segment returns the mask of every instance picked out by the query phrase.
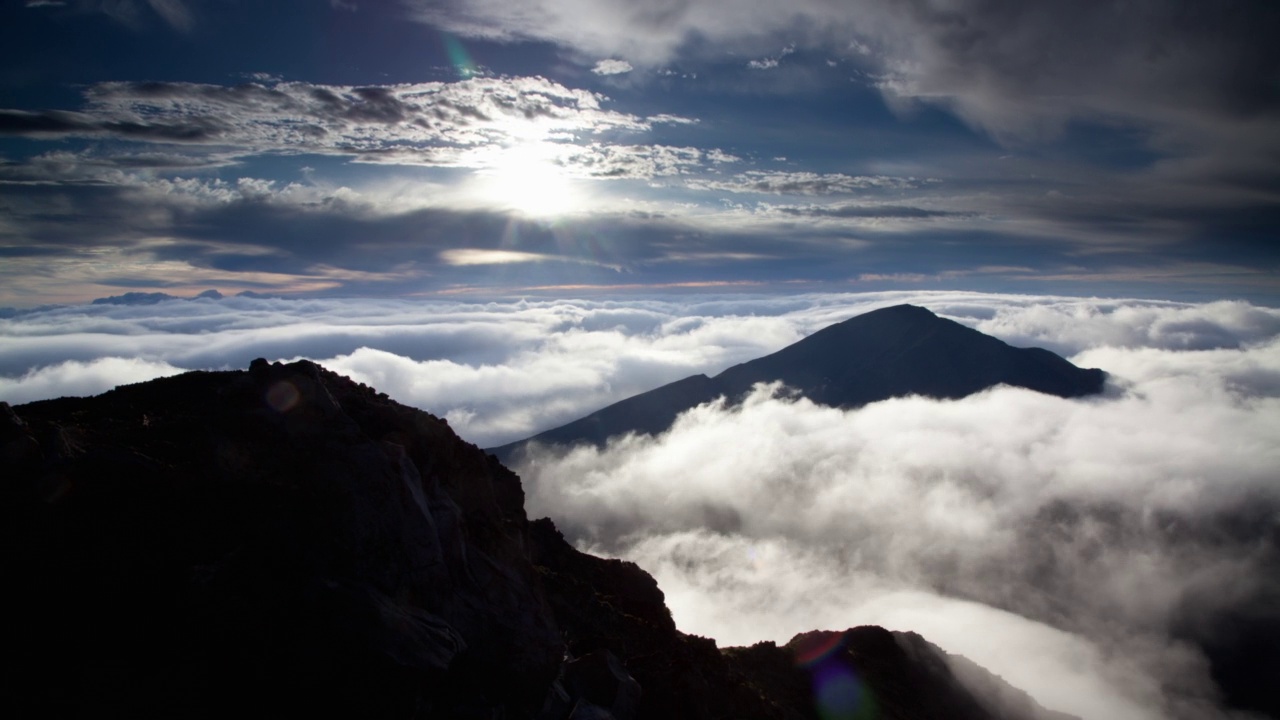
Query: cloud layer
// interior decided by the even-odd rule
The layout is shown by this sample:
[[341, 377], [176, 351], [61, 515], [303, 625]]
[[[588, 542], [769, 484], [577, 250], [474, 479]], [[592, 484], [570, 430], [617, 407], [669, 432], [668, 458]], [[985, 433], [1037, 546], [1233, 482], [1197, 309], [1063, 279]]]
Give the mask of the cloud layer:
[[531, 515], [547, 514], [579, 542], [599, 552], [629, 557], [657, 575], [682, 628], [734, 644], [868, 622], [915, 630], [1032, 691], [1044, 704], [1092, 718], [1216, 717], [1222, 714], [1197, 641], [1218, 631], [1214, 624], [1271, 593], [1280, 556], [1265, 533], [1280, 502], [1273, 475], [1280, 462], [1280, 311], [1239, 302], [1187, 303], [965, 293], [892, 293], [781, 296], [710, 295], [602, 301], [453, 302], [228, 298], [58, 307], [7, 313], [0, 321], [0, 399], [15, 403], [67, 394], [86, 394], [187, 369], [245, 367], [252, 358], [309, 358], [446, 418], [465, 439], [490, 447], [569, 421], [614, 401], [697, 372], [712, 373], [783, 347], [824, 326], [877, 307], [911, 301], [1015, 344], [1044, 346], [1112, 374], [1107, 397], [1073, 402], [1004, 387], [957, 402], [899, 398], [849, 412], [819, 407], [764, 387], [741, 409], [701, 406], [662, 438], [626, 438], [604, 450], [540, 456], [522, 466]]
[[[1266, 519], [1280, 507], [1274, 474], [1280, 454], [1272, 429], [1280, 425], [1280, 349], [1274, 313], [1261, 312], [1242, 323], [1233, 304], [1186, 309], [1122, 307], [1104, 315], [1082, 302], [1100, 320], [1075, 322], [1097, 345], [1076, 355], [1077, 363], [1109, 369], [1115, 384], [1109, 397], [1073, 402], [1006, 387], [953, 403], [914, 398], [885, 401], [852, 412], [819, 407], [763, 387], [739, 409], [710, 404], [689, 412], [662, 438], [623, 438], [600, 450], [534, 454], [519, 467], [535, 514], [546, 513], [577, 541], [598, 552], [632, 559], [658, 576], [681, 628], [734, 643], [785, 639], [807, 629], [877, 622], [919, 631], [1024, 687], [1049, 706], [1091, 718], [1226, 717], [1197, 643], [1223, 631], [1222, 619], [1256, 609], [1275, 593], [1277, 554]], [[1002, 322], [1045, 334], [1068, 317], [1063, 306], [1000, 313]], [[1123, 326], [1122, 345], [1103, 344]]]
[[[78, 362], [65, 372], [86, 374], [92, 363], [108, 358], [136, 359], [183, 369], [245, 367], [255, 357], [278, 359], [305, 357], [324, 362], [406, 402], [449, 417], [463, 436], [483, 446], [502, 444], [568, 421], [620, 399], [699, 372], [711, 373], [779, 349], [822, 327], [875, 308], [905, 302], [920, 304], [1017, 345], [1040, 345], [1069, 356], [1097, 347], [1230, 350], [1262, 341], [1280, 331], [1280, 319], [1274, 311], [1234, 301], [1200, 305], [1155, 301], [1103, 300], [950, 292], [888, 292], [855, 294], [638, 296], [630, 300], [542, 300], [463, 302], [432, 300], [199, 298], [146, 305], [87, 305], [14, 312], [0, 319], [0, 375], [8, 383], [0, 398], [18, 403], [52, 395], [54, 388], [36, 381], [36, 375], [69, 360]], [[73, 385], [77, 392], [101, 392], [112, 387], [112, 376], [103, 374], [97, 384]], [[454, 257], [469, 262], [509, 257]], [[142, 379], [128, 374], [120, 382]]]
[[[202, 289], [393, 296], [430, 291], [560, 285], [813, 282], [838, 291], [854, 280], [884, 288], [948, 279], [977, 290], [1248, 297], [1270, 303], [1277, 295], [1277, 173], [1280, 56], [1268, 32], [1279, 16], [1266, 0], [1211, 4], [1141, 0], [1124, 4], [955, 0], [950, 2], [687, 0], [395, 1], [373, 11], [353, 2], [287, 2], [269, 24], [251, 3], [215, 9], [209, 0], [84, 0], [0, 9], [18, 64], [2, 79], [11, 90], [0, 116], [0, 304], [66, 303], [131, 289], [193, 293]], [[529, 283], [490, 265], [439, 262], [444, 251], [513, 251], [544, 259]]]
[[[444, 3], [406, 0], [426, 22], [480, 38], [548, 40], [592, 56], [608, 55], [655, 66], [707, 51], [774, 52], [785, 42], [784, 56], [799, 49], [820, 50], [866, 64], [887, 96], [941, 103], [997, 135], [1018, 136], [1058, 130], [1072, 117], [1112, 116], [1164, 122], [1171, 108], [1182, 106], [1190, 116], [1176, 119], [1178, 125], [1227, 121], [1256, 130], [1249, 117], [1277, 111], [1275, 93], [1262, 80], [1280, 64], [1280, 57], [1266, 41], [1264, 29], [1276, 21], [1275, 9], [1264, 2], [1240, 2], [1224, 13], [1192, 3], [1151, 0], [1123, 5], [1050, 2], [1031, 8], [1017, 2], [896, 3], [881, 0], [773, 2], [730, 0], [691, 3], [669, 0], [586, 2], [579, 0], [539, 0], [515, 6], [495, 0]], [[754, 67], [777, 67], [780, 58], [771, 56]]]
[[648, 127], [641, 118], [600, 108], [603, 97], [537, 77], [519, 78], [476, 77], [455, 82], [386, 86], [336, 86], [298, 82], [252, 83], [230, 86], [170, 82], [106, 82], [91, 86], [85, 91], [86, 107], [81, 111], [46, 111], [0, 110], [0, 132], [36, 138], [103, 137], [160, 143], [231, 146], [247, 152], [316, 153], [354, 155], [397, 152], [407, 162], [407, 153], [416, 153], [420, 164], [457, 164], [461, 149], [533, 136], [539, 138], [617, 130], [636, 131]]

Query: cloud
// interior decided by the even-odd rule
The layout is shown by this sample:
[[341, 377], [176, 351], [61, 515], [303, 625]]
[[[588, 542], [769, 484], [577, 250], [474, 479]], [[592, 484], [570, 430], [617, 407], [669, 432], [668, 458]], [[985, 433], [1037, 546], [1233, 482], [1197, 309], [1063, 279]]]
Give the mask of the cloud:
[[810, 217], [865, 219], [928, 219], [952, 217], [973, 217], [974, 213], [929, 209], [911, 206], [880, 204], [874, 205], [796, 206], [770, 206], [769, 211], [795, 216]]
[[499, 265], [541, 262], [563, 262], [599, 265], [621, 272], [621, 267], [605, 265], [586, 259], [545, 254], [503, 250], [463, 249], [451, 249], [440, 252], [440, 258], [445, 264], [455, 266], [486, 265]]
[[146, 0], [151, 8], [172, 28], [181, 32], [190, 32], [194, 26], [195, 20], [190, 10], [182, 0]]
[[[123, 172], [109, 164], [80, 166], [71, 159], [17, 170], [0, 165], [0, 251], [15, 259], [0, 265], [0, 305], [82, 301], [128, 288], [190, 292], [216, 286], [226, 291], [314, 292], [328, 288], [388, 294], [512, 282], [510, 278], [483, 272], [484, 265], [441, 263], [442, 250], [508, 250], [563, 258], [558, 276], [539, 276], [534, 284], [607, 281], [607, 274], [657, 255], [649, 243], [686, 231], [678, 219], [608, 212], [600, 207], [593, 218], [567, 218], [552, 226], [493, 208], [513, 199], [499, 191], [519, 188], [533, 177], [509, 176], [499, 188], [484, 188], [485, 176], [447, 184], [397, 178], [361, 184], [358, 189], [314, 179], [285, 183], [252, 177], [210, 178], [154, 177], [143, 171]], [[612, 167], [612, 173], [679, 172], [681, 157], [693, 162], [701, 156], [638, 151], [600, 156], [599, 172]], [[447, 281], [436, 271], [452, 268]], [[85, 222], [94, 225], [92, 234], [82, 231]]]
[[633, 70], [633, 66], [624, 60], [612, 59], [604, 59], [597, 62], [591, 71], [598, 75], [613, 75], [629, 73]]
[[[400, 400], [437, 413], [468, 419], [454, 423], [463, 436], [484, 446], [501, 444], [568, 421], [620, 399], [698, 372], [715, 372], [782, 347], [823, 326], [865, 309], [915, 296], [897, 294], [837, 295], [793, 295], [636, 298], [625, 303], [613, 300], [537, 300], [468, 303], [427, 299], [255, 299], [243, 297], [171, 301], [143, 307], [120, 305], [69, 305], [0, 314], [0, 374], [19, 388], [26, 373], [72, 360], [85, 364], [107, 357], [135, 357], [184, 369], [246, 367], [253, 358], [286, 359], [303, 356], [343, 368]], [[511, 379], [500, 386], [487, 380], [496, 374]], [[737, 288], [710, 283], [709, 289], [721, 292]]]
[[0, 400], [15, 404], [67, 396], [88, 396], [100, 394], [123, 384], [129, 384], [178, 374], [186, 370], [165, 363], [127, 357], [104, 357], [85, 362], [70, 360], [33, 369], [19, 377], [0, 377]]
[[[637, 542], [625, 555], [656, 575], [670, 607], [677, 609], [677, 622], [730, 646], [750, 645], [763, 637], [786, 639], [817, 628], [843, 628], [853, 624], [872, 624], [919, 633], [953, 653], [980, 660], [989, 669], [997, 668], [1005, 681], [1031, 693], [1049, 708], [1070, 708], [1084, 718], [1139, 720], [1161, 718], [1143, 703], [1159, 698], [1159, 688], [1125, 661], [1085, 638], [991, 606], [917, 589], [853, 568], [836, 555], [781, 538], [758, 539], [701, 530], [651, 536]], [[590, 549], [607, 553], [603, 546]]]
[[[0, 314], [0, 376], [15, 380], [30, 371], [70, 360], [86, 363], [105, 357], [138, 357], [184, 369], [242, 367], [258, 356], [274, 360], [304, 357], [341, 366], [401, 401], [452, 417], [463, 436], [484, 446], [499, 445], [566, 422], [620, 399], [699, 372], [712, 373], [781, 348], [822, 327], [875, 308], [912, 301], [1016, 344], [1045, 346], [1068, 356], [1101, 348], [1230, 349], [1252, 345], [1276, 334], [1278, 312], [1235, 301], [1200, 305], [1157, 301], [1105, 300], [959, 292], [888, 292], [847, 294], [723, 295], [669, 295], [680, 287], [657, 288], [663, 297], [645, 297], [643, 285], [630, 289], [631, 300], [616, 300], [613, 286], [542, 291], [611, 294], [609, 299], [458, 302], [435, 299], [255, 299], [243, 297], [166, 302], [151, 306], [73, 305]], [[482, 380], [488, 372], [513, 378], [499, 390]], [[236, 287], [214, 282], [180, 294], [192, 295], [213, 286], [232, 296]], [[1267, 375], [1241, 369], [1236, 382], [1262, 382]], [[718, 293], [741, 290], [737, 286], [694, 282]], [[477, 378], [476, 382], [453, 386], [459, 377]], [[331, 277], [316, 267], [316, 281]], [[523, 275], [530, 263], [517, 263]]]
[[441, 258], [446, 264], [455, 265], [481, 265], [537, 262], [552, 259], [548, 256], [534, 253], [500, 250], [454, 249], [440, 252]]
[[1280, 67], [1280, 53], [1265, 30], [1280, 21], [1280, 9], [1264, 0], [1251, 0], [1226, 7], [1157, 0], [1087, 6], [1057, 0], [1030, 7], [1015, 0], [961, 0], [945, 4], [888, 0], [767, 2], [715, 0], [693, 3], [670, 0], [631, 1], [537, 0], [516, 5], [496, 0], [405, 0], [420, 20], [456, 33], [504, 41], [534, 40], [554, 43], [586, 57], [618, 57], [642, 67], [686, 66], [700, 68], [732, 58], [749, 57], [748, 68], [776, 68], [780, 56], [768, 55], [782, 41], [836, 59], [877, 90], [892, 110], [908, 118], [922, 105], [944, 109], [1005, 146], [1018, 147], [1050, 142], [1084, 126], [1123, 131], [1163, 160], [1154, 168], [1163, 180], [1189, 185], [1193, 196], [1227, 192], [1219, 174], [1256, 188], [1275, 185], [1276, 171], [1260, 161], [1278, 151], [1277, 137], [1271, 130], [1280, 120], [1280, 103], [1272, 81]]
[[765, 70], [777, 68], [783, 58], [795, 52], [795, 45], [793, 44], [784, 48], [778, 55], [761, 59], [752, 60], [747, 63], [747, 68], [753, 70]]
[[699, 180], [690, 182], [689, 186], [696, 189], [707, 189], [743, 193], [787, 194], [792, 195], [821, 195], [861, 193], [890, 190], [901, 190], [919, 187], [923, 182], [913, 177], [867, 176], [852, 176], [841, 173], [818, 173], [803, 171], [753, 171], [744, 172], [723, 180]]
[[60, 150], [46, 152], [19, 162], [0, 161], [0, 184], [17, 185], [67, 185], [140, 186], [162, 174], [177, 172], [197, 173], [233, 166], [239, 162], [238, 154], [223, 152], [193, 153], [161, 152], [122, 152], [106, 155], [85, 151], [76, 152]]
[[0, 110], [0, 133], [42, 138], [71, 137], [107, 137], [140, 142], [232, 146], [253, 152], [306, 153], [353, 155], [384, 151], [430, 151], [437, 148], [465, 148], [525, 139], [599, 133], [607, 130], [640, 131], [649, 126], [639, 117], [601, 108], [604, 97], [537, 77], [519, 78], [476, 77], [452, 83], [426, 83], [385, 86], [345, 86], [284, 82], [227, 86], [191, 83], [113, 82], [94, 84], [85, 91], [87, 105], [83, 112]]
[[635, 560], [658, 577], [681, 628], [734, 643], [787, 638], [796, 631], [873, 623], [915, 631], [995, 671], [1048, 705], [1090, 718], [1223, 718], [1200, 641], [1230, 637], [1238, 617], [1268, 617], [1280, 553], [1262, 533], [1280, 504], [1273, 476], [1280, 454], [1272, 429], [1280, 422], [1280, 311], [1236, 301], [1203, 303], [944, 292], [885, 292], [860, 294], [635, 296], [630, 300], [455, 302], [431, 300], [197, 298], [144, 305], [83, 305], [0, 312], [0, 399], [13, 403], [68, 394], [86, 394], [187, 369], [244, 368], [252, 358], [310, 358], [444, 418], [465, 438], [486, 447], [524, 437], [660, 384], [768, 354], [824, 326], [874, 308], [910, 301], [1019, 345], [1042, 345], [1110, 373], [1115, 385], [1109, 397], [1071, 402], [1005, 387], [953, 403], [907, 397], [844, 412], [762, 391], [737, 411], [708, 405], [689, 414], [664, 438], [618, 440], [606, 451], [542, 457], [521, 468], [531, 514], [548, 514], [584, 546]]
[[1081, 364], [1106, 368], [1117, 385], [1109, 398], [1072, 402], [1005, 387], [962, 400], [895, 399], [850, 412], [824, 408], [762, 388], [737, 410], [712, 403], [689, 412], [663, 437], [617, 439], [607, 449], [535, 454], [519, 467], [534, 514], [548, 513], [566, 533], [595, 550], [632, 559], [656, 574], [683, 630], [738, 641], [787, 638], [800, 630], [878, 622], [920, 631], [1032, 692], [1044, 704], [1089, 718], [1222, 716], [1199, 641], [1218, 641], [1219, 624], [1275, 593], [1276, 547], [1246, 519], [1280, 510], [1274, 475], [1280, 452], [1272, 431], [1280, 419], [1280, 313], [1239, 303], [1193, 305], [1076, 300], [1009, 302], [989, 297], [931, 303], [988, 330], [1015, 340], [1047, 340]]
[[650, 300], [624, 304], [601, 301], [534, 301], [515, 303], [467, 303], [426, 300], [263, 300], [229, 296], [221, 300], [170, 301], [143, 307], [115, 305], [70, 306], [22, 312], [0, 319], [0, 376], [11, 379], [11, 392], [20, 393], [26, 373], [70, 360], [86, 364], [103, 357], [137, 356], [185, 369], [243, 367], [259, 355], [273, 360], [307, 357], [371, 383], [401, 400], [449, 417], [463, 437], [486, 446], [500, 444], [582, 415], [610, 402], [706, 369], [726, 367], [798, 340], [795, 320], [750, 315], [772, 304], [755, 300], [734, 304]]
[[658, 145], [636, 146], [594, 143], [587, 146], [569, 146], [562, 152], [560, 161], [570, 172], [582, 176], [595, 178], [634, 179], [646, 179], [694, 173], [702, 170], [710, 163], [727, 163], [738, 162], [739, 158], [720, 151], [706, 151], [693, 147], [678, 147]]
[[[516, 7], [494, 0], [443, 2], [410, 1], [423, 21], [463, 34], [509, 40], [522, 38], [550, 41], [584, 52], [658, 65], [697, 52], [698, 46], [727, 49], [776, 47], [777, 37], [796, 37], [795, 46], [825, 49], [853, 60], [872, 60], [880, 71], [886, 92], [949, 103], [963, 115], [997, 130], [1037, 122], [1035, 116], [1089, 114], [1100, 111], [1153, 117], [1177, 98], [1194, 99], [1195, 108], [1233, 115], [1267, 107], [1266, 68], [1275, 69], [1277, 57], [1260, 33], [1275, 11], [1264, 3], [1244, 3], [1232, 13], [1216, 9], [1193, 11], [1182, 3], [1144, 2], [1125, 7], [1099, 6], [1082, 10], [1071, 2], [1053, 2], [1031, 12], [1015, 2], [982, 3], [968, 0], [945, 7], [868, 0], [852, 3], [832, 3], [819, 0], [779, 3], [713, 0], [692, 6], [667, 0], [584, 2], [577, 0], [539, 0]], [[1061, 42], [1064, 28], [1070, 28], [1071, 42]], [[1244, 75], [1235, 72], [1243, 67], [1258, 70]]]

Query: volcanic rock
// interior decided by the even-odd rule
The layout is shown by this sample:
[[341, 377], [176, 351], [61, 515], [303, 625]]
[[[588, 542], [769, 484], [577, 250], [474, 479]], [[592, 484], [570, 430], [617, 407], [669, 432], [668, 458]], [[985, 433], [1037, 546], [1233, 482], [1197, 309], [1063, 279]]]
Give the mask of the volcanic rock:
[[731, 367], [713, 378], [698, 374], [621, 401], [580, 419], [519, 441], [489, 450], [505, 461], [514, 460], [528, 443], [569, 446], [582, 443], [603, 446], [609, 437], [630, 433], [657, 434], [670, 428], [680, 413], [722, 396], [735, 405], [759, 383], [780, 382], [803, 397], [830, 407], [851, 408], [894, 397], [914, 395], [953, 400], [1003, 384], [1067, 398], [1081, 397], [1102, 391], [1106, 375], [1099, 369], [1081, 369], [1047, 349], [1018, 348], [914, 305], [899, 305], [866, 313], [825, 328], [773, 354]]

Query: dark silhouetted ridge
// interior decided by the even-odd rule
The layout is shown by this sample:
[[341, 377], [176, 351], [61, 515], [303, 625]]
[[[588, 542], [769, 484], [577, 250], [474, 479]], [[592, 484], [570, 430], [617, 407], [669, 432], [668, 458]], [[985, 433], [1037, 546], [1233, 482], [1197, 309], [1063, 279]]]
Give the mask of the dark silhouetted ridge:
[[[247, 372], [195, 372], [119, 388], [95, 398], [59, 398], [12, 408], [0, 402], [0, 572], [8, 600], [0, 632], [0, 713], [7, 717], [224, 717], [505, 718], [512, 720], [632, 720], [742, 718], [809, 720], [832, 716], [812, 695], [814, 679], [829, 671], [801, 658], [803, 641], [722, 650], [711, 640], [678, 632], [655, 579], [631, 562], [593, 557], [570, 546], [549, 520], [527, 521], [519, 478], [432, 416], [307, 362], [274, 365], [258, 359]], [[878, 704], [839, 709], [892, 720], [1044, 720], [1052, 716], [998, 679], [973, 684], [951, 669], [952, 659], [919, 637], [862, 627], [828, 636], [839, 671], [861, 678], [861, 694]]]
[[710, 379], [700, 374], [629, 398], [566, 425], [490, 450], [505, 460], [529, 442], [563, 445], [586, 443], [601, 445], [610, 437], [630, 432], [655, 434], [669, 429], [680, 413], [721, 395], [737, 403], [758, 383], [781, 382], [812, 401], [833, 407], [852, 408], [894, 397], [915, 395], [954, 400], [1002, 384], [1020, 387], [1065, 398], [1080, 397], [1101, 392], [1106, 375], [1099, 369], [1081, 369], [1059, 356], [1041, 348], [1015, 348], [998, 339], [936, 315], [924, 307], [903, 304], [866, 313], [828, 327], [773, 354], [734, 366]]
[[669, 428], [672, 420], [681, 412], [689, 408], [714, 399], [721, 394], [720, 384], [700, 373], [615, 403], [585, 417], [537, 436], [538, 440], [545, 443], [570, 444], [582, 442], [603, 445], [608, 438], [618, 434], [618, 428], [625, 427], [627, 431], [650, 434], [657, 434]]

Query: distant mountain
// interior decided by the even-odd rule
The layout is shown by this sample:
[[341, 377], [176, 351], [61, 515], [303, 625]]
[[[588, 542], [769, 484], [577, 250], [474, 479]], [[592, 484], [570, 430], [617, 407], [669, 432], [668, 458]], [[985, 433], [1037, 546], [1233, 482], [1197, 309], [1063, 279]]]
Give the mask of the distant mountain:
[[936, 315], [922, 307], [905, 304], [865, 313], [821, 330], [773, 354], [732, 367], [712, 378], [698, 374], [621, 401], [580, 419], [526, 439], [488, 450], [505, 461], [529, 442], [557, 445], [588, 443], [602, 446], [608, 438], [630, 432], [656, 434], [669, 429], [680, 413], [723, 395], [733, 403], [744, 397], [756, 383], [780, 381], [816, 403], [847, 409], [894, 397], [916, 395], [955, 400], [1002, 383], [1070, 399], [1100, 392], [1106, 375], [1099, 369], [1082, 369], [1050, 351], [1038, 348], [1015, 348], [995, 338]]
[[142, 292], [128, 292], [121, 295], [97, 298], [90, 302], [95, 305], [152, 305], [173, 300], [190, 300], [202, 298], [218, 300], [224, 297], [217, 289], [208, 289], [193, 297], [177, 296], [161, 292], [146, 293]]
[[453, 433], [445, 422], [308, 362], [283, 364], [256, 360], [247, 372], [195, 372], [119, 388], [97, 397], [48, 400], [12, 408], [0, 402], [0, 567], [8, 608], [0, 622], [0, 713], [8, 717], [223, 717], [497, 718], [551, 720], [709, 720], [726, 717], [787, 720], [872, 716], [889, 720], [1063, 720], [1008, 684], [914, 635], [870, 627], [799, 635], [788, 644], [719, 649], [713, 641], [679, 632], [655, 580], [633, 563], [591, 556], [572, 547], [548, 520], [528, 521], [519, 477]]

